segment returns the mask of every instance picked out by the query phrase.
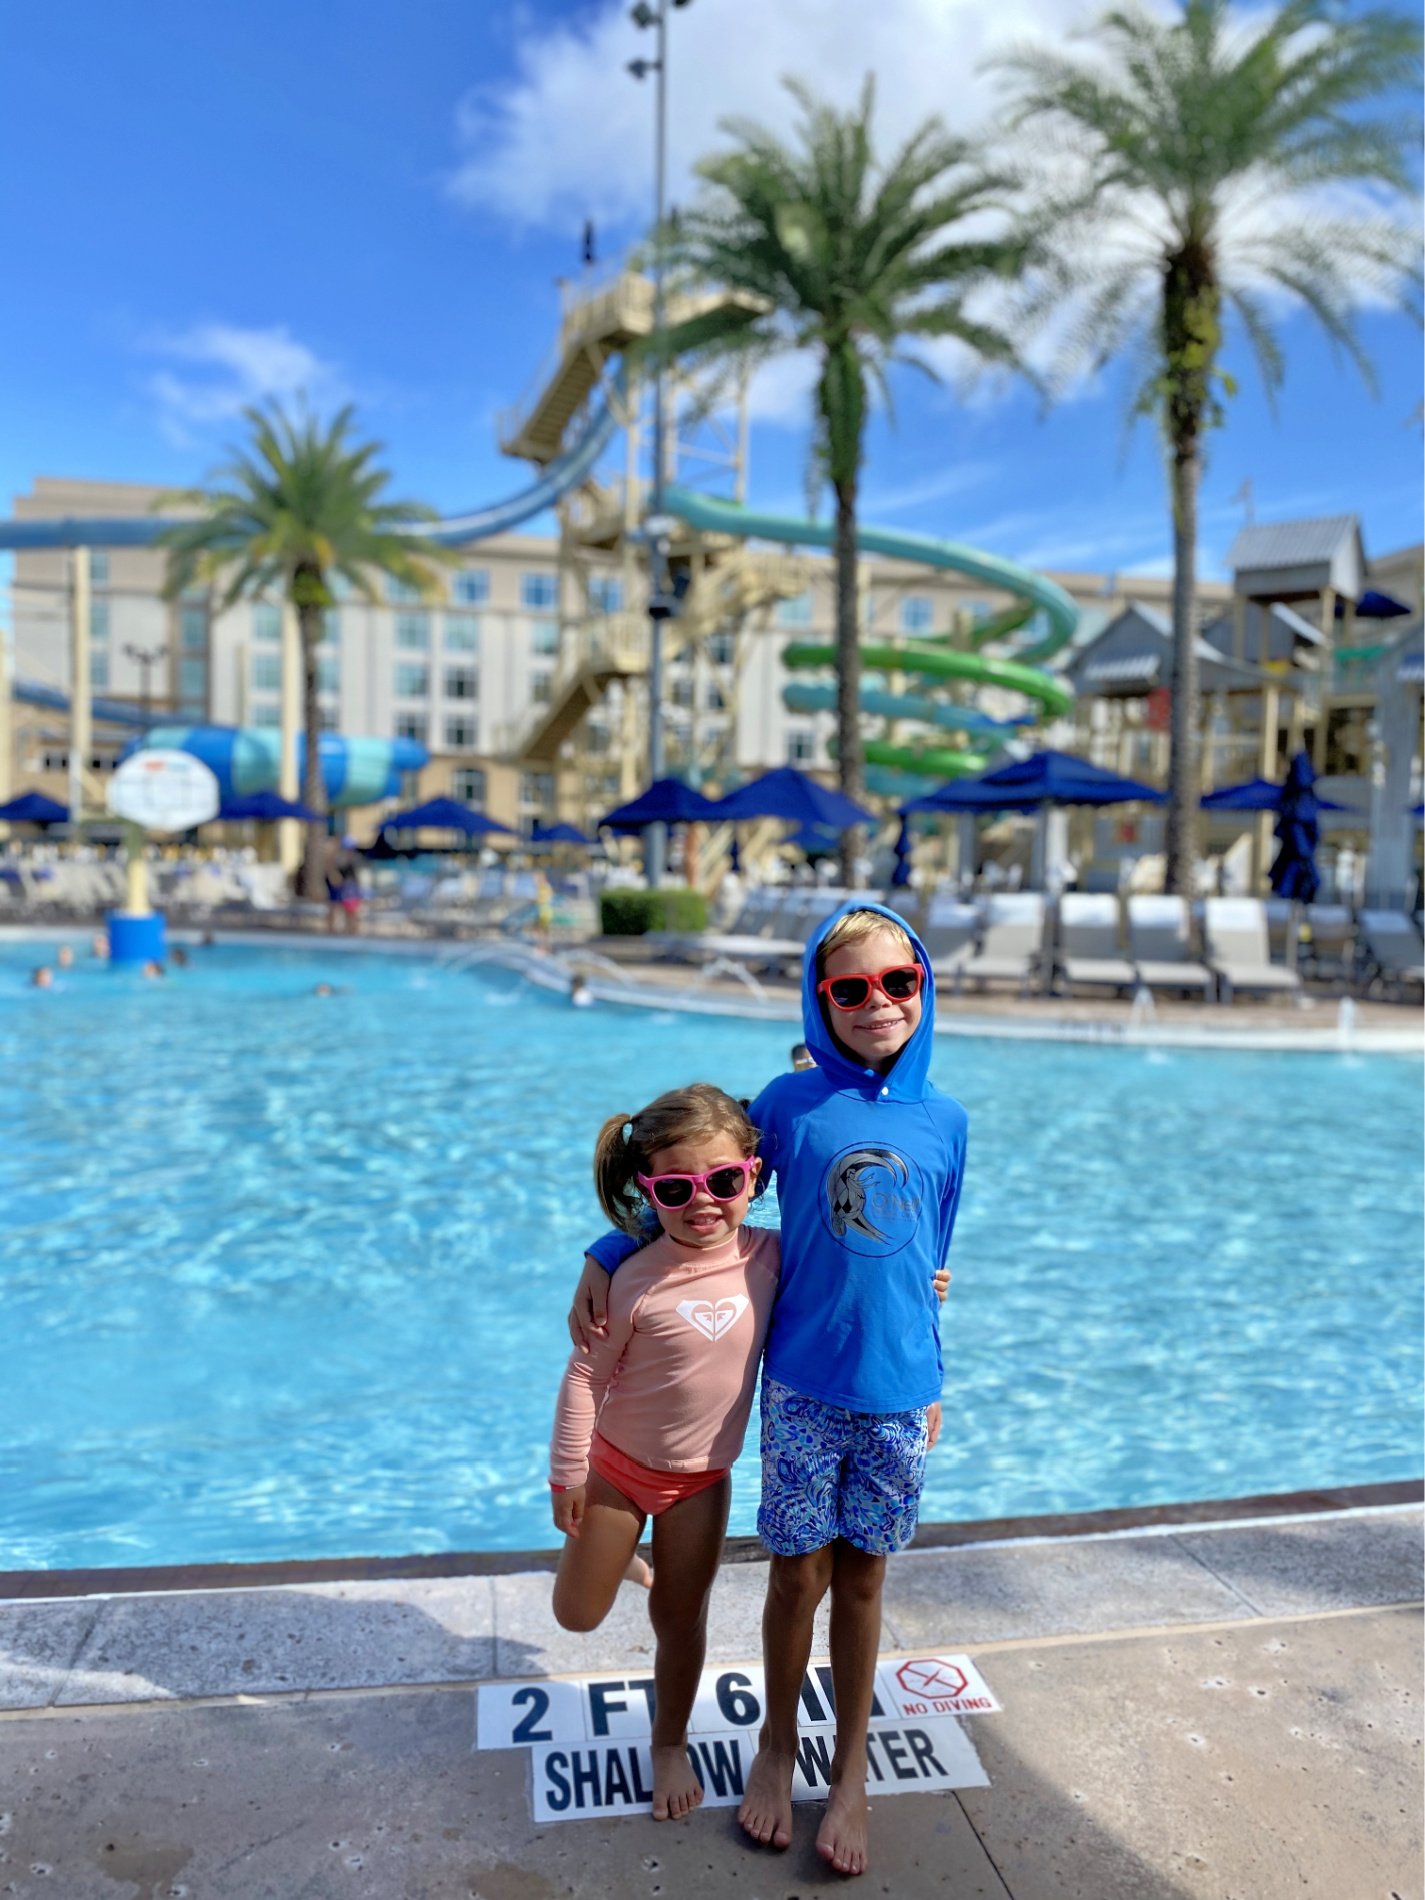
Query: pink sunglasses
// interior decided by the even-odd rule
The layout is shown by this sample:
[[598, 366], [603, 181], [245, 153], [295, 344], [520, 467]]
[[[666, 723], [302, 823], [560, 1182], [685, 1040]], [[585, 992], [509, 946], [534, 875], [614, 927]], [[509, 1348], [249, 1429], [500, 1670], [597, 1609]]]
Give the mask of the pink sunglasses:
[[703, 1188], [716, 1202], [730, 1203], [744, 1192], [756, 1171], [756, 1160], [748, 1159], [734, 1164], [725, 1164], [701, 1174], [668, 1173], [650, 1177], [639, 1174], [635, 1178], [653, 1203], [667, 1210], [681, 1209], [689, 1205], [698, 1189]]

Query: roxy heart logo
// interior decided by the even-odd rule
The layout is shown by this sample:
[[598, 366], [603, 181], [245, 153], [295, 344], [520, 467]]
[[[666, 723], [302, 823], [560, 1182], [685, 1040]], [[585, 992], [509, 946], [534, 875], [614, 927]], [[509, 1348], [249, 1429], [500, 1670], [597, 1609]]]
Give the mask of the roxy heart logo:
[[712, 1342], [716, 1342], [733, 1327], [750, 1304], [746, 1295], [735, 1295], [716, 1300], [686, 1300], [679, 1303], [676, 1309], [680, 1316]]

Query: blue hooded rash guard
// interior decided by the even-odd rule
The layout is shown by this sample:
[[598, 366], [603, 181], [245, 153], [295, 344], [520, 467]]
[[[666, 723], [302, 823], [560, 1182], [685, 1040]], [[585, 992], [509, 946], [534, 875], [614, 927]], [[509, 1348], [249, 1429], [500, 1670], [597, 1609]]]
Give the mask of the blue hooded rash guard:
[[[967, 1138], [966, 1111], [927, 1080], [933, 1037], [934, 983], [929, 956], [903, 919], [879, 905], [850, 902], [827, 919], [807, 945], [803, 968], [803, 1035], [818, 1067], [777, 1076], [750, 1105], [749, 1115], [760, 1132], [764, 1179], [775, 1176], [781, 1215], [781, 1277], [764, 1358], [764, 1374], [805, 1395], [857, 1412], [888, 1413], [923, 1407], [940, 1398], [942, 1382], [938, 1305], [931, 1278], [947, 1257], [962, 1186]], [[825, 1024], [816, 990], [818, 948], [838, 920], [850, 910], [874, 910], [909, 934], [924, 970], [921, 1023], [884, 1076], [839, 1050]], [[610, 1232], [588, 1250], [610, 1273], [640, 1245], [625, 1234]]]

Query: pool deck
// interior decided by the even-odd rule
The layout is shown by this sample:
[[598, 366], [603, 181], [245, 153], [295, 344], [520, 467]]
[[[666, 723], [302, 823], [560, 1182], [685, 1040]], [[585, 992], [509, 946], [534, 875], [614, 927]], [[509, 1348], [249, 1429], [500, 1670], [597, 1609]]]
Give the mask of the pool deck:
[[[642, 1594], [627, 1585], [605, 1627], [587, 1638], [560, 1633], [550, 1617], [547, 1558], [405, 1560], [292, 1567], [288, 1581], [192, 1588], [215, 1573], [145, 1574], [146, 1590], [122, 1592], [115, 1572], [0, 1579], [0, 1894], [89, 1900], [521, 1900], [701, 1899], [736, 1883], [749, 1900], [798, 1900], [844, 1885], [812, 1851], [818, 1808], [798, 1806], [795, 1843], [785, 1856], [746, 1845], [727, 1807], [659, 1827], [641, 1816], [535, 1825], [525, 1751], [471, 1751], [478, 1683], [648, 1667], [652, 1648]], [[1421, 1509], [1418, 1485], [1242, 1507], [1204, 1521], [1203, 1507], [1011, 1526], [932, 1527], [888, 1571], [883, 1649], [888, 1656], [970, 1653], [1003, 1710], [962, 1719], [990, 1785], [873, 1801], [872, 1866], [859, 1893], [992, 1900], [1420, 1900]], [[765, 1569], [744, 1542], [731, 1547], [712, 1602], [710, 1660], [755, 1660]]]

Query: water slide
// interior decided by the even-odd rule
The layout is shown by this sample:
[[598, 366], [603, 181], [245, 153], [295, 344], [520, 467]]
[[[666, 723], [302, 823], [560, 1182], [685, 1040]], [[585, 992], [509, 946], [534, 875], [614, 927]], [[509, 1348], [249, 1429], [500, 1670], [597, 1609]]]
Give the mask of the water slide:
[[[996, 721], [977, 709], [915, 693], [870, 688], [861, 696], [864, 709], [874, 715], [978, 735], [990, 743], [986, 748], [868, 739], [863, 753], [869, 766], [945, 779], [981, 771], [1009, 733], [1023, 724], [1066, 713], [1074, 703], [1071, 688], [1037, 664], [1062, 650], [1077, 626], [1078, 609], [1063, 588], [1017, 564], [955, 542], [875, 527], [858, 527], [858, 544], [863, 549], [977, 580], [1016, 597], [1016, 606], [981, 622], [971, 631], [969, 652], [942, 639], [909, 639], [899, 644], [862, 646], [863, 669], [929, 684], [959, 682], [1002, 689], [1026, 698], [1032, 707], [1027, 719]], [[704, 530], [786, 545], [831, 548], [835, 534], [832, 524], [766, 514], [673, 485], [665, 494], [669, 512]], [[1049, 624], [1046, 636], [1008, 658], [989, 657], [978, 649], [1012, 635], [1039, 608]], [[824, 711], [835, 706], [835, 683], [791, 681], [784, 690], [784, 702], [794, 711]], [[792, 671], [835, 669], [835, 647], [801, 641], [784, 649], [783, 662]]]

